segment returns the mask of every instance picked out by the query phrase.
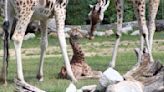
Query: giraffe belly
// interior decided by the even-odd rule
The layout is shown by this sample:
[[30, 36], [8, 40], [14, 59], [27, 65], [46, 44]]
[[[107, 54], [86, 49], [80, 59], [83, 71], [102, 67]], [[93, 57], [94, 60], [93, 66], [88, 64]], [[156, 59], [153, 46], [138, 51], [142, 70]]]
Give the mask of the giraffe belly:
[[34, 12], [33, 17], [36, 18], [40, 18], [38, 19], [44, 18], [48, 18], [52, 15], [52, 11], [50, 9], [43, 7], [36, 7], [38, 6], [34, 7]]

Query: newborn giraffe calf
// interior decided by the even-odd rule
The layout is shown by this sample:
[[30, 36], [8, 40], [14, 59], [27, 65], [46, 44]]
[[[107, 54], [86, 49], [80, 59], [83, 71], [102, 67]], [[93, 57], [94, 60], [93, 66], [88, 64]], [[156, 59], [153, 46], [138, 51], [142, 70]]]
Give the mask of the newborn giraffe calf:
[[[101, 71], [96, 71], [92, 70], [92, 69], [85, 61], [84, 53], [81, 48], [79, 43], [79, 39], [83, 37], [83, 36], [79, 29], [77, 28], [71, 28], [73, 29], [69, 32], [70, 36], [69, 41], [71, 45], [73, 51], [73, 55], [71, 61], [70, 60], [72, 70], [74, 75], [76, 79], [80, 79], [93, 78], [99, 78], [101, 75]], [[61, 69], [60, 73], [59, 74], [60, 77], [63, 78], [67, 78], [68, 76], [66, 70], [67, 69], [63, 66]]]

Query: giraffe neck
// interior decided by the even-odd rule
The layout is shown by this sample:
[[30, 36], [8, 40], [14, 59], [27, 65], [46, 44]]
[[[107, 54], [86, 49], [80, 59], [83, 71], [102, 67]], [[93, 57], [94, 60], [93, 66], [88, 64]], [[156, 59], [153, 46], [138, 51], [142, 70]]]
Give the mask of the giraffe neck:
[[74, 40], [70, 38], [70, 43], [73, 50], [73, 53], [76, 54], [83, 55], [83, 51], [81, 49], [79, 42]]
[[73, 56], [71, 62], [71, 63], [76, 62], [83, 62], [84, 60], [84, 54], [80, 46], [79, 42], [74, 40], [75, 39], [70, 38], [69, 41], [70, 41], [71, 47], [73, 51]]

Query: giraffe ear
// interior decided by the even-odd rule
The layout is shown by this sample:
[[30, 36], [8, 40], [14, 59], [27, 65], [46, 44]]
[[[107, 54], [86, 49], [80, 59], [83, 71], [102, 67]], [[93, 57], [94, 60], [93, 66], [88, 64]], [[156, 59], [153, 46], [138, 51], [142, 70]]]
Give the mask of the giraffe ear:
[[73, 28], [72, 26], [71, 29], [67, 32], [69, 36], [70, 35], [71, 35]]
[[90, 4], [89, 6], [92, 10], [93, 7], [94, 6]]
[[107, 1], [107, 2], [102, 8], [103, 11], [106, 11], [110, 3], [110, 0]]

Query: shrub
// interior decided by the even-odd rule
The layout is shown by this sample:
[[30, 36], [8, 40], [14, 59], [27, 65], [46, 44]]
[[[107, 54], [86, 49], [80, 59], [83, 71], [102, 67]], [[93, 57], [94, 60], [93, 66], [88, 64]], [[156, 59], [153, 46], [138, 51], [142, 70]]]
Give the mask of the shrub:
[[[96, 3], [96, 0], [69, 0], [69, 3], [67, 7], [67, 15], [66, 24], [78, 24], [76, 25], [81, 24], [81, 25], [84, 24], [89, 24], [88, 19], [88, 14], [90, 11], [89, 4], [93, 4]], [[116, 11], [115, 4], [114, 0], [111, 0], [110, 3], [110, 4], [107, 10], [104, 15], [104, 20], [102, 22], [103, 24], [107, 24], [116, 22]], [[124, 19], [125, 23], [127, 21], [131, 21], [136, 20], [136, 16], [135, 18], [132, 2], [129, 0], [124, 0]], [[157, 15], [157, 19], [164, 19], [164, 1], [162, 0], [161, 1], [159, 7], [158, 13]], [[148, 5], [146, 6], [147, 10], [148, 10]], [[148, 12], [146, 12], [146, 15], [148, 15]]]

